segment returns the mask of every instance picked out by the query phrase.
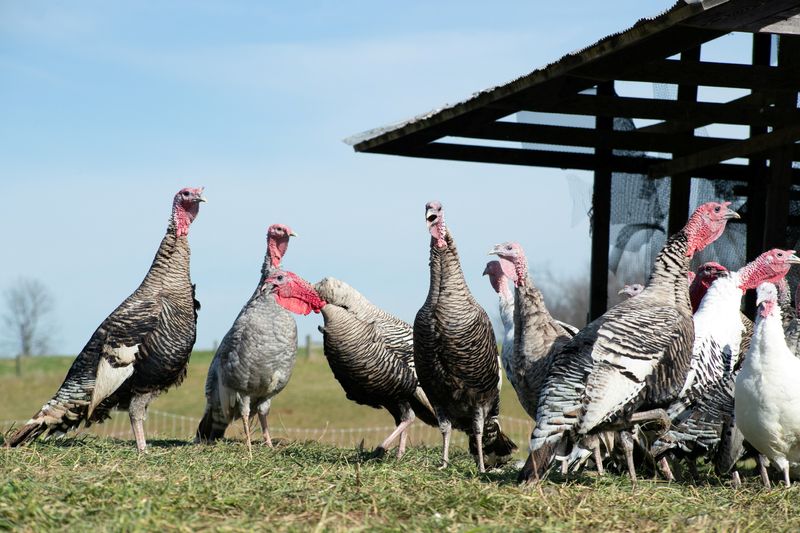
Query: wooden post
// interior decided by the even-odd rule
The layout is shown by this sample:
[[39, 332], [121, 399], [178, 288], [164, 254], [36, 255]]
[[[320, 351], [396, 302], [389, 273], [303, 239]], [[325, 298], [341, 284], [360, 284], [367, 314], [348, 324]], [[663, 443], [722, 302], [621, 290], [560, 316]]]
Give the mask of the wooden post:
[[[765, 183], [766, 179], [766, 160], [762, 154], [758, 154], [749, 158], [748, 166], [751, 175], [747, 185], [747, 189], [746, 250], [746, 260], [752, 260], [765, 250], [764, 235], [764, 230], [766, 191]], [[769, 66], [772, 46], [770, 34], [754, 34], [752, 48], [752, 65]], [[744, 298], [746, 314], [752, 318], [754, 314], [756, 297], [754, 291], [747, 291]], [[761, 126], [751, 126], [749, 129], [750, 137], [766, 133], [768, 128]], [[752, 93], [756, 93], [755, 89]]]
[[[775, 247], [787, 247], [787, 232], [792, 174], [792, 149], [795, 144], [792, 143], [770, 152], [769, 180], [766, 189], [764, 227], [764, 249]], [[796, 69], [800, 67], [800, 60], [797, 56], [800, 52], [800, 40], [796, 36], [780, 35], [778, 50], [778, 67], [782, 70]], [[776, 108], [788, 110], [797, 108], [797, 88], [793, 90], [781, 90], [776, 95]]]
[[[607, 147], [595, 147], [596, 167], [594, 173], [591, 226], [592, 236], [589, 322], [600, 316], [606, 311], [608, 302], [608, 279], [610, 236], [611, 196], [612, 174], [607, 163], [613, 151]], [[599, 133], [613, 131], [613, 117], [597, 116], [595, 128]], [[598, 96], [614, 96], [614, 85], [611, 81], [598, 84], [597, 91]]]
[[307, 360], [311, 360], [312, 356], [312, 350], [311, 335], [307, 333], [305, 341], [305, 355]]
[[[688, 219], [690, 203], [691, 180], [692, 174], [676, 174], [670, 178], [670, 198], [668, 228], [668, 235], [673, 235], [682, 229]], [[681, 84], [678, 88], [677, 100], [683, 102], [696, 102], [698, 91], [697, 85]], [[701, 46], [681, 52], [680, 62], [699, 62], [701, 54]], [[686, 136], [690, 138], [694, 136], [694, 130], [690, 130]], [[682, 154], [682, 152], [673, 152], [673, 158]]]

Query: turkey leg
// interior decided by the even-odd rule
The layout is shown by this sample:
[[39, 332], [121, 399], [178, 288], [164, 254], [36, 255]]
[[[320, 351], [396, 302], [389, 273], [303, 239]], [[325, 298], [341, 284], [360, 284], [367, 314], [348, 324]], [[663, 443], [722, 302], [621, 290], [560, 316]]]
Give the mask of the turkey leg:
[[482, 436], [484, 427], [485, 415], [483, 408], [479, 405], [473, 420], [473, 433], [476, 440], [477, 458], [479, 472], [484, 473], [485, 471]]
[[443, 444], [442, 463], [439, 469], [445, 469], [449, 464], [449, 447], [452, 428], [451, 422], [437, 410], [435, 409], [440, 429], [443, 439]]
[[241, 399], [240, 406], [240, 412], [242, 417], [248, 452], [250, 459], [252, 459], [252, 447], [250, 435], [250, 429], [249, 425], [250, 419], [250, 411], [249, 398], [245, 397]]
[[620, 437], [625, 454], [630, 477], [633, 484], [637, 481], [633, 457], [634, 441], [632, 434], [628, 431], [620, 431]]
[[135, 395], [132, 399], [129, 406], [129, 415], [133, 432], [136, 442], [137, 448], [140, 453], [145, 451], [146, 445], [146, 441], [143, 428], [143, 422], [146, 418], [146, 410], [152, 396], [151, 394], [145, 394], [141, 395]]
[[[373, 453], [373, 456], [378, 457], [382, 457], [386, 452], [394, 441], [400, 436], [402, 441], [402, 436], [407, 428], [414, 421], [415, 417], [412, 413], [409, 418], [400, 422], [393, 431], [381, 444]], [[398, 459], [403, 455], [398, 449]]]
[[756, 458], [759, 470], [763, 485], [768, 489], [771, 489], [771, 483], [769, 478], [767, 469], [766, 464], [766, 459], [763, 455], [759, 454]]
[[267, 400], [258, 406], [258, 416], [262, 431], [264, 444], [270, 448], [273, 448], [273, 444], [271, 438], [267, 419], [269, 412], [271, 404], [271, 400]]

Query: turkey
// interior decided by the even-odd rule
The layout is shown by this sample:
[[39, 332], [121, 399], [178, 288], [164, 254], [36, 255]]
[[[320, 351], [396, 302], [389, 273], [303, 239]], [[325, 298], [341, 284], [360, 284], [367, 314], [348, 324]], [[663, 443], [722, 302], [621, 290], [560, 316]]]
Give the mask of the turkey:
[[373, 453], [380, 458], [399, 436], [397, 455], [400, 459], [405, 452], [407, 429], [417, 416], [428, 424], [436, 426], [436, 417], [428, 400], [418, 383], [413, 362], [413, 333], [409, 325], [375, 306], [348, 284], [331, 277], [325, 278], [313, 287], [292, 273], [275, 272], [268, 281], [274, 285], [274, 291], [283, 297], [301, 302], [322, 313], [324, 324], [320, 329], [323, 334], [325, 356], [334, 375], [351, 401], [376, 408], [386, 408], [395, 420], [396, 428]]
[[205, 386], [206, 408], [196, 433], [196, 441], [208, 443], [223, 437], [226, 429], [233, 420], [242, 418], [248, 450], [252, 455], [250, 429], [251, 412], [257, 412], [265, 445], [272, 447], [268, 424], [268, 417], [272, 398], [284, 389], [292, 375], [297, 349], [297, 334], [294, 316], [276, 302], [275, 297], [263, 288], [268, 275], [280, 268], [281, 261], [287, 250], [290, 238], [296, 234], [286, 225], [273, 224], [267, 230], [267, 249], [256, 288], [221, 341], [209, 368]]
[[190, 279], [190, 251], [187, 237], [190, 225], [198, 215], [200, 202], [205, 202], [202, 188], [184, 188], [175, 195], [167, 230], [148, 272], [138, 288], [102, 322], [73, 363], [64, 381], [53, 398], [6, 442], [6, 446], [16, 446], [30, 441], [47, 431], [49, 435], [62, 435], [82, 422], [87, 426], [109, 418], [109, 411], [114, 408], [128, 410], [138, 450], [144, 452], [146, 444], [143, 426], [148, 404], [163, 391], [182, 382], [196, 335], [196, 312], [199, 306], [194, 297], [194, 288]]
[[508, 286], [508, 279], [514, 280], [516, 276], [512, 264], [507, 261], [492, 260], [488, 262], [482, 275], [488, 275], [491, 286], [499, 296], [499, 313], [504, 329], [504, 334], [501, 352], [501, 362], [508, 380], [516, 391], [516, 380], [513, 368], [512, 356], [514, 341], [514, 296]]
[[636, 283], [638, 284], [627, 284], [621, 289], [618, 292], [619, 295], [625, 295], [630, 298], [634, 297], [641, 293], [644, 289], [644, 285]]
[[514, 342], [509, 366], [514, 378], [510, 379], [522, 406], [532, 418], [536, 416], [536, 407], [543, 381], [550, 368], [553, 353], [561, 349], [566, 342], [577, 332], [576, 328], [562, 324], [554, 319], [547, 310], [542, 294], [534, 284], [528, 272], [527, 260], [523, 249], [519, 243], [507, 242], [495, 246], [489, 253], [499, 256], [501, 263], [509, 262], [514, 268]]
[[420, 384], [434, 408], [443, 438], [442, 467], [448, 466], [450, 437], [453, 426], [469, 435], [470, 451], [475, 457], [480, 472], [485, 472], [485, 464], [506, 462], [517, 447], [501, 430], [499, 422], [499, 390], [500, 380], [497, 347], [491, 323], [485, 311], [478, 305], [466, 285], [454, 239], [445, 225], [442, 203], [433, 201], [425, 205], [425, 217], [430, 235], [430, 284], [426, 301], [416, 315], [414, 325], [414, 360]]
[[702, 455], [710, 455], [715, 451], [726, 422], [733, 417], [733, 385], [735, 377], [734, 368], [738, 366], [744, 329], [740, 309], [743, 292], [755, 288], [763, 281], [777, 282], [784, 279], [792, 264], [800, 263], [793, 250], [772, 249], [736, 272], [730, 273], [711, 263], [702, 266], [696, 279], [709, 286], [693, 317], [695, 336], [690, 368], [678, 397], [666, 410], [672, 422], [672, 428], [652, 445], [652, 454], [657, 457], [669, 450], [677, 449], [693, 458]]
[[753, 337], [735, 384], [735, 412], [736, 422], [745, 439], [782, 471], [786, 485], [790, 485], [790, 464], [800, 462], [800, 390], [797, 386], [797, 378], [800, 374], [800, 362], [786, 345], [776, 287], [770, 283], [764, 283], [757, 289], [757, 303], [758, 307]]
[[703, 249], [721, 235], [729, 219], [739, 216], [728, 207], [730, 203], [709, 202], [698, 207], [682, 230], [670, 237], [656, 259], [649, 282], [641, 294], [618, 304], [579, 332], [556, 356], [540, 397], [531, 447], [532, 455], [520, 474], [520, 481], [540, 478], [557, 454], [568, 457], [570, 464], [579, 463], [592, 454], [586, 446], [595, 447], [592, 437], [605, 432], [618, 430], [632, 480], [636, 480], [633, 459], [633, 443], [638, 423], [655, 420], [668, 423], [664, 410], [677, 396], [688, 372], [694, 335], [687, 279], [689, 263], [695, 252]]
[[723, 273], [727, 273], [729, 269], [715, 262], [706, 262], [698, 268], [696, 273], [689, 282], [689, 295], [693, 313], [697, 312], [701, 302], [712, 283]]

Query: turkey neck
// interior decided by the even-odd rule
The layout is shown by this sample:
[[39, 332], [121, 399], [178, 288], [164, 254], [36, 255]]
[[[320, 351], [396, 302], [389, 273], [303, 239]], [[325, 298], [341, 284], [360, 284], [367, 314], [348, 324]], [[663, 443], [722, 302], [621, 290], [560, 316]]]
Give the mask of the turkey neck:
[[526, 371], [537, 395], [552, 360], [551, 347], [559, 335], [565, 335], [555, 323], [545, 305], [543, 296], [526, 273], [523, 284], [515, 289], [514, 334], [514, 342], [513, 357], [517, 369]]
[[190, 251], [187, 236], [176, 237], [175, 223], [171, 221], [166, 234], [162, 240], [147, 274], [141, 285], [146, 286], [154, 285], [182, 289], [190, 287]]
[[772, 315], [768, 317], [764, 317], [759, 314], [757, 317], [751, 341], [751, 347], [746, 356], [743, 365], [748, 366], [762, 372], [765, 367], [774, 364], [780, 360], [779, 353], [786, 349], [784, 333], [781, 321], [777, 316]]
[[691, 258], [687, 254], [689, 246], [688, 237], [684, 229], [669, 238], [666, 244], [656, 258], [650, 280], [642, 294], [655, 292], [670, 299], [672, 303], [690, 311], [691, 307], [688, 290], [687, 274]]
[[433, 237], [431, 240], [431, 288], [430, 293], [434, 294], [436, 302], [439, 295], [443, 292], [470, 295], [463, 274], [455, 242], [448, 231], [445, 239], [447, 246], [441, 250], [435, 245], [436, 241]]

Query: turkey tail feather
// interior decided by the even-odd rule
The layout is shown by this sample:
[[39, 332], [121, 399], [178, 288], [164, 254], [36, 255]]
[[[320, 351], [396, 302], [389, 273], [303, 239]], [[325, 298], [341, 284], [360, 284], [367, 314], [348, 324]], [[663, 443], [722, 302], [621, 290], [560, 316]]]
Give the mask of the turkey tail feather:
[[518, 476], [518, 483], [524, 483], [542, 479], [547, 469], [555, 457], [556, 449], [564, 437], [563, 434], [560, 439], [554, 442], [545, 441], [543, 445], [535, 450], [531, 451], [523, 467]]
[[206, 409], [204, 415], [199, 424], [196, 434], [195, 442], [209, 443], [214, 441], [223, 437], [227, 427], [226, 423], [222, 422], [216, 417], [213, 409]]
[[18, 430], [10, 437], [6, 440], [5, 445], [7, 447], [16, 447], [30, 442], [49, 429], [47, 423], [41, 420], [32, 419]]

